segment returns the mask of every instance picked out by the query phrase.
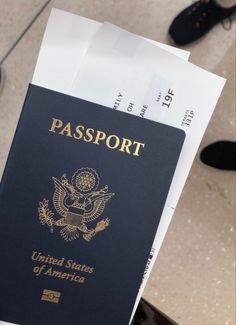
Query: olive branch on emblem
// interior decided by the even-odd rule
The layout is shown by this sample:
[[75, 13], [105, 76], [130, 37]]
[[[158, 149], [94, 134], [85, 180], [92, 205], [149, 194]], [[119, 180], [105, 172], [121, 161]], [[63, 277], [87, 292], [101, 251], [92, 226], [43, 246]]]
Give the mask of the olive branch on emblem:
[[49, 209], [48, 205], [49, 201], [44, 198], [42, 202], [39, 202], [39, 206], [38, 211], [41, 224], [43, 225], [47, 224], [46, 225], [51, 228], [50, 229], [51, 233], [53, 233], [53, 227], [55, 223], [54, 218], [53, 220], [54, 213]]

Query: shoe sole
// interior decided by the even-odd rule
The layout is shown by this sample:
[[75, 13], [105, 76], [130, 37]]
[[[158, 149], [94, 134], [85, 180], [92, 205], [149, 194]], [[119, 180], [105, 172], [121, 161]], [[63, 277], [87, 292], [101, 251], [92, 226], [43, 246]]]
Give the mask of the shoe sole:
[[228, 172], [234, 172], [235, 174], [235, 171], [230, 169], [222, 169], [211, 166], [208, 165], [202, 162], [200, 156], [201, 151], [208, 145], [206, 144], [204, 145], [200, 145], [199, 149], [198, 150], [197, 154], [195, 158], [195, 160], [198, 164], [199, 165], [205, 169], [206, 169], [212, 172], [215, 171], [217, 171], [221, 173], [224, 172], [224, 173], [226, 172], [230, 173]]
[[[193, 45], [193, 47], [197, 45], [203, 40], [206, 38], [208, 33], [206, 33], [206, 34], [202, 36], [198, 39], [189, 43], [181, 45], [175, 43], [175, 42], [169, 33], [167, 35], [167, 41], [169, 45], [179, 48], [183, 48], [188, 46], [192, 47]], [[188, 49], [186, 50], [191, 51], [191, 47], [190, 49]], [[214, 25], [213, 29], [215, 27]]]

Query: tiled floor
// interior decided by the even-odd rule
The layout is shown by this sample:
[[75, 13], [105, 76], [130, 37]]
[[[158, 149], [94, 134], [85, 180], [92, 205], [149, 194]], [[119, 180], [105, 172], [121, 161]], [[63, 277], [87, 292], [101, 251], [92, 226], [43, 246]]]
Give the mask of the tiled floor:
[[[181, 325], [235, 325], [234, 311], [234, 291], [235, 253], [234, 249], [235, 227], [235, 172], [222, 172], [205, 167], [196, 159], [190, 174], [176, 212], [147, 286], [144, 296], [151, 302]], [[166, 33], [171, 20], [178, 11], [188, 5], [191, 1], [149, 0], [53, 0], [35, 22], [3, 64], [5, 75], [5, 86], [0, 96], [0, 174], [1, 176], [28, 85], [31, 79], [42, 37], [51, 7], [63, 9], [101, 21], [109, 21], [131, 31], [162, 42], [167, 42]], [[234, 97], [235, 77], [234, 71], [235, 63], [235, 23], [229, 31], [225, 31], [220, 24], [200, 42], [187, 47], [192, 52], [191, 61], [228, 79], [225, 89], [203, 140], [202, 144], [206, 144], [217, 139], [233, 139], [235, 135]], [[42, 0], [0, 0], [0, 61], [24, 29], [46, 1]]]

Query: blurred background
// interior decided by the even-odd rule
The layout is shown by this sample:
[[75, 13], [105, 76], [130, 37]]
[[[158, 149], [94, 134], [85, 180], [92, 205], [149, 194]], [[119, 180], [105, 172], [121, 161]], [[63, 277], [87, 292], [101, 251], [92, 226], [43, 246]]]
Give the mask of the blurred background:
[[[222, 171], [204, 166], [196, 157], [173, 219], [145, 291], [144, 297], [155, 306], [181, 325], [235, 325], [235, 171]], [[1, 177], [28, 85], [31, 81], [41, 42], [51, 8], [54, 7], [100, 21], [108, 21], [137, 34], [165, 43], [169, 43], [167, 33], [170, 23], [178, 13], [193, 2], [185, 0], [174, 1], [163, 0], [52, 0], [46, 6], [46, 0], [0, 0], [0, 59], [4, 81], [0, 94], [0, 177]], [[218, 140], [235, 140], [235, 21], [229, 30], [224, 29], [220, 23], [202, 39], [183, 48], [191, 51], [190, 61], [208, 70], [227, 78], [227, 82], [203, 140], [201, 147]], [[17, 41], [22, 33], [28, 26], [29, 28], [18, 43]], [[17, 43], [13, 50], [9, 51], [15, 43]], [[29, 25], [34, 18], [33, 25]]]

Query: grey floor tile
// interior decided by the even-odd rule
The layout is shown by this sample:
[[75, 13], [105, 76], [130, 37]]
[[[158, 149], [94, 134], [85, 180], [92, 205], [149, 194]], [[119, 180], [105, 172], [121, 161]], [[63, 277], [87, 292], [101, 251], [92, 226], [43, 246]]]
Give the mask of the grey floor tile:
[[35, 0], [31, 1], [27, 0], [0, 0], [0, 61], [12, 45], [27, 26], [31, 20], [36, 14], [40, 9], [43, 4], [44, 4], [45, 0]]

